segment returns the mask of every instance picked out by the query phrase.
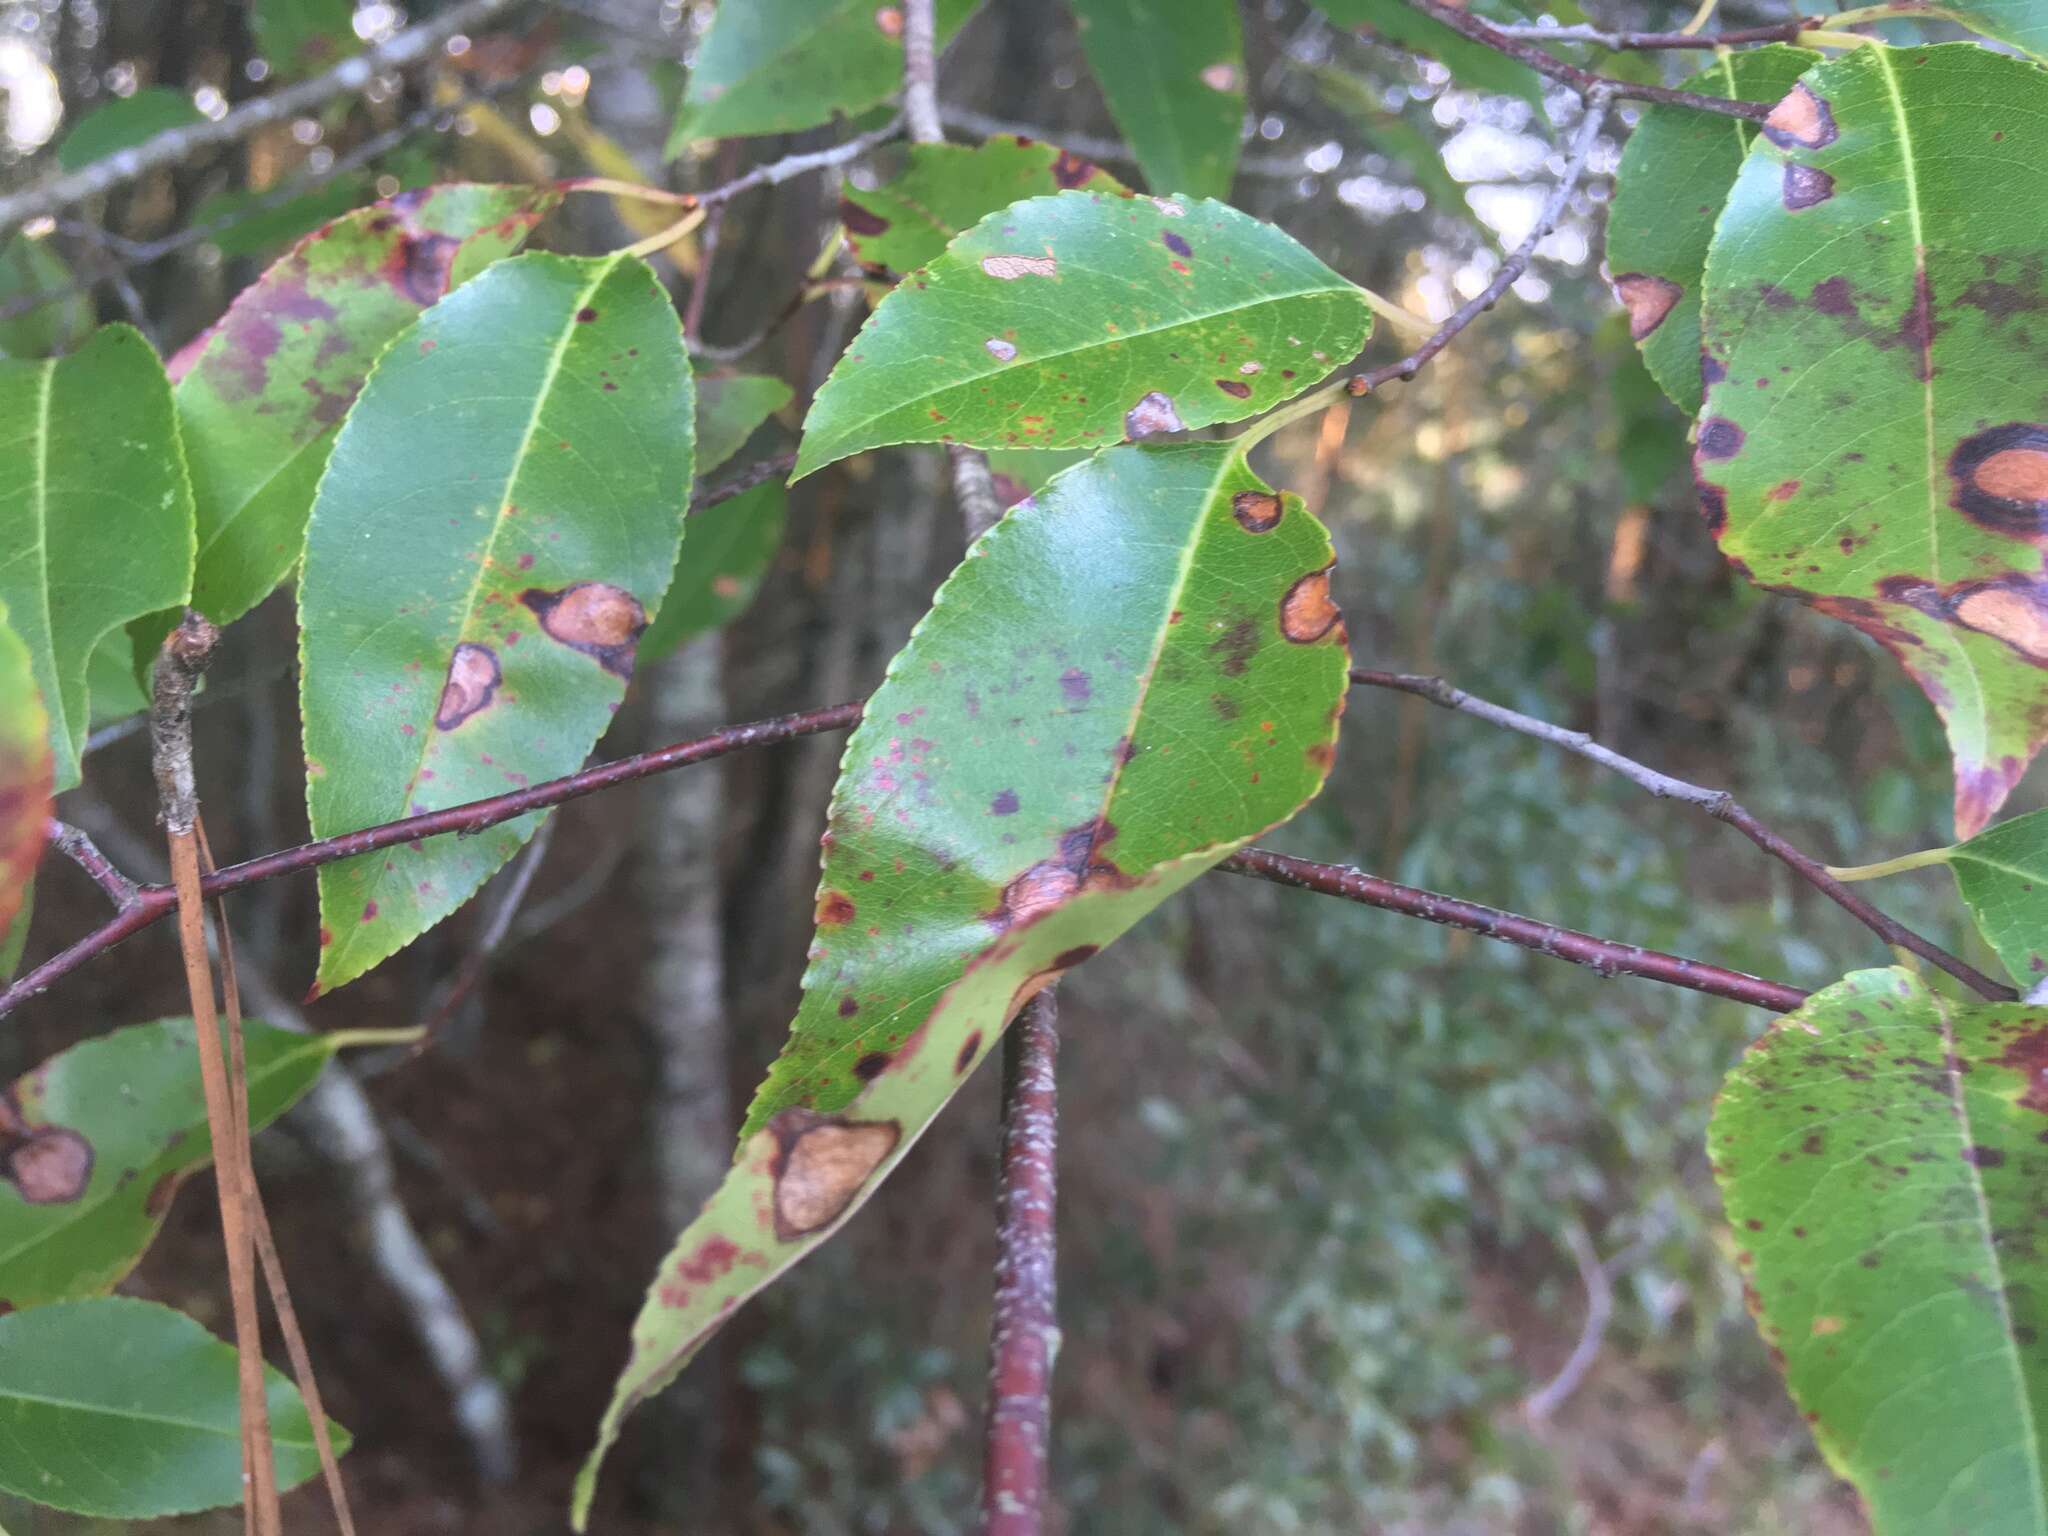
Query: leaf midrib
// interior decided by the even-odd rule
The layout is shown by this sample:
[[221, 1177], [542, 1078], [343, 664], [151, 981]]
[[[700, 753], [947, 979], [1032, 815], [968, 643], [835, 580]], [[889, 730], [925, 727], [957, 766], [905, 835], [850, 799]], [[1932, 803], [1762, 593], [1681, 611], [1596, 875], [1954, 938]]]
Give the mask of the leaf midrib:
[[[1265, 307], [1298, 299], [1357, 294], [1354, 286], [1337, 277], [1335, 285], [1326, 284], [1311, 288], [1299, 288], [1275, 295], [1263, 295], [1253, 303], [1178, 317], [1166, 323], [1120, 332], [1111, 341], [1093, 341], [1033, 356], [1023, 367], [1036, 368], [1081, 354], [1230, 316], [1246, 315]], [[914, 396], [899, 396], [886, 408], [845, 424], [828, 442], [835, 446], [857, 436], [860, 432], [905, 410], [935, 399], [950, 390], [1007, 374], [1007, 367], [959, 377]], [[1315, 384], [1312, 379], [1294, 392], [1296, 396]], [[1275, 406], [1295, 397], [1291, 394], [1275, 402]], [[820, 461], [809, 468], [822, 468], [827, 461]]]
[[[559, 378], [562, 364], [580, 322], [575, 316], [617, 268], [623, 252], [594, 260], [591, 278], [563, 310], [563, 323], [546, 369], [536, 389], [530, 415], [501, 487], [491, 528], [481, 542], [481, 555], [459, 609], [458, 645], [478, 607], [478, 595], [492, 566], [491, 555], [504, 528], [512, 491], [531, 452], [542, 413]], [[412, 804], [429, 755], [436, 743], [434, 731], [420, 732], [418, 757], [399, 799], [400, 810]], [[352, 942], [338, 942], [323, 953], [322, 975], [358, 946], [353, 940], [380, 925], [356, 924], [348, 928]], [[372, 878], [371, 889], [382, 888], [382, 878]]]

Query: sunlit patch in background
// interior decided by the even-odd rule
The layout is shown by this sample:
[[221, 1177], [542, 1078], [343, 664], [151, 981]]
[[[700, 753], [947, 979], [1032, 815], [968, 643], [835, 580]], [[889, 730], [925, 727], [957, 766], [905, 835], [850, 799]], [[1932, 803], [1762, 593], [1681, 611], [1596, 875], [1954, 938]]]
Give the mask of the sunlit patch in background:
[[0, 38], [0, 101], [4, 101], [4, 129], [8, 148], [21, 155], [39, 148], [53, 137], [63, 115], [59, 84], [52, 70], [29, 44], [16, 38]]

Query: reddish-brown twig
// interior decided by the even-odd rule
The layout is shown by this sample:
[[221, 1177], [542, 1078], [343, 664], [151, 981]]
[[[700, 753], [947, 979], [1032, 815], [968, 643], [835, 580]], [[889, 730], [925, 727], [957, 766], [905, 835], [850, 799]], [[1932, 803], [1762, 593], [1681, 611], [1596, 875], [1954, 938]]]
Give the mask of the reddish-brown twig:
[[1603, 975], [1625, 974], [1651, 979], [1781, 1013], [1796, 1009], [1810, 995], [1801, 989], [1683, 957], [1582, 933], [1521, 915], [1389, 881], [1353, 868], [1309, 861], [1254, 847], [1226, 859], [1218, 868], [1462, 929], [1593, 969]]

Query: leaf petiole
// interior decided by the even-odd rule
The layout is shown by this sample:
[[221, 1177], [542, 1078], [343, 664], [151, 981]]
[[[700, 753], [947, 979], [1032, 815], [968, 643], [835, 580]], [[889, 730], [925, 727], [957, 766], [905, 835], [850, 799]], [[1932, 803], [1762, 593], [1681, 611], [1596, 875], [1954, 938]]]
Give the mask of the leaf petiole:
[[1826, 874], [1839, 881], [1852, 882], [1880, 878], [1894, 874], [1945, 863], [1955, 850], [1953, 846], [1945, 846], [1904, 855], [1890, 860], [1858, 866], [1826, 866]]

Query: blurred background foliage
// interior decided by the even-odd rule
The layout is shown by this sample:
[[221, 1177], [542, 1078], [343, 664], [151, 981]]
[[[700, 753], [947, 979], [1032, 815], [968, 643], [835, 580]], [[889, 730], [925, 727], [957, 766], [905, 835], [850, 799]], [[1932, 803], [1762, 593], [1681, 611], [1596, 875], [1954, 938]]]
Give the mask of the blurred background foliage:
[[[1860, 1517], [1817, 1460], [1744, 1313], [1701, 1144], [1713, 1091], [1763, 1016], [1393, 917], [1217, 875], [1064, 986], [1062, 1315], [1054, 1456], [1062, 1529], [1079, 1532], [1854, 1532]], [[792, 1011], [836, 741], [782, 748], [569, 807], [506, 944], [421, 1052], [358, 1065], [397, 1156], [398, 1190], [512, 1397], [520, 1452], [510, 1479], [485, 1484], [399, 1301], [377, 1283], [313, 1140], [288, 1122], [257, 1149], [330, 1407], [354, 1429], [358, 1516], [377, 1532], [554, 1532], [652, 1261], [724, 1158], [733, 1118]], [[1887, 658], [1845, 628], [1732, 581], [1693, 510], [1683, 421], [1648, 381], [1597, 269], [1612, 143], [1531, 274], [1420, 381], [1280, 433], [1260, 454], [1337, 532], [1340, 595], [1361, 664], [1431, 673], [1737, 795], [1801, 846], [1848, 863], [1947, 841], [1947, 770], [1933, 713]], [[0, 252], [0, 348], [61, 348], [93, 319], [133, 319], [174, 352], [297, 234], [356, 202], [436, 179], [605, 174], [704, 186], [843, 130], [706, 145], [665, 167], [660, 156], [709, 7], [658, 0], [517, 6], [432, 64], [71, 213]], [[757, 1305], [629, 1437], [608, 1530], [941, 1536], [971, 1525], [993, 1237], [994, 1083], [978, 1080], [845, 1236]], [[1868, 935], [1727, 829], [1522, 739], [1403, 696], [1354, 695], [1335, 781], [1277, 845], [1597, 932], [1813, 986], [1881, 958]], [[1236, 198], [1356, 279], [1440, 318], [1522, 237], [1560, 164], [1552, 129], [1527, 100], [1471, 93], [1433, 64], [1333, 27], [1296, 0], [1245, 4], [1250, 115]], [[847, 698], [871, 686], [960, 549], [935, 454], [898, 450], [806, 482], [760, 600], [727, 631], [643, 672], [602, 753], [613, 756], [721, 722]], [[0, 186], [19, 186], [67, 156], [110, 101], [215, 116], [265, 83], [434, 13], [337, 0], [0, 0]], [[865, 306], [844, 281], [776, 324], [835, 231], [838, 186], [814, 176], [738, 202], [709, 238], [674, 250], [679, 298], [706, 261], [699, 340], [798, 390], [738, 463], [780, 447]], [[202, 777], [223, 862], [301, 838], [288, 604], [275, 601], [234, 629], [201, 720]], [[1062, 8], [989, 0], [943, 61], [941, 94], [960, 138], [1007, 125], [1113, 157], [1113, 130]], [[176, 1009], [176, 964], [154, 936], [25, 1010], [3, 1044], [10, 1075], [84, 1034]], [[320, 1027], [406, 1024], [434, 1009], [493, 907], [489, 899], [307, 1014]], [[224, 1325], [209, 1199], [192, 1192], [130, 1287]], [[311, 973], [311, 883], [254, 892], [234, 913], [247, 951], [293, 996]], [[147, 833], [144, 746], [116, 726], [65, 813], [113, 842]], [[1895, 915], [1981, 961], [1940, 874], [1887, 885]], [[98, 920], [92, 890], [59, 872], [37, 894], [32, 959]], [[540, 243], [586, 250], [643, 233], [644, 212], [580, 199]], [[1612, 1291], [1590, 1370], [1546, 1417], [1526, 1410], [1571, 1355], [1597, 1293]], [[1680, 26], [1690, 6], [1597, 5], [1604, 24]], [[26, 1509], [3, 1517], [16, 1534], [98, 1528]], [[1719, 26], [1782, 19], [1776, 0], [1726, 1]], [[312, 1490], [293, 1497], [295, 1529], [325, 1528]]]

